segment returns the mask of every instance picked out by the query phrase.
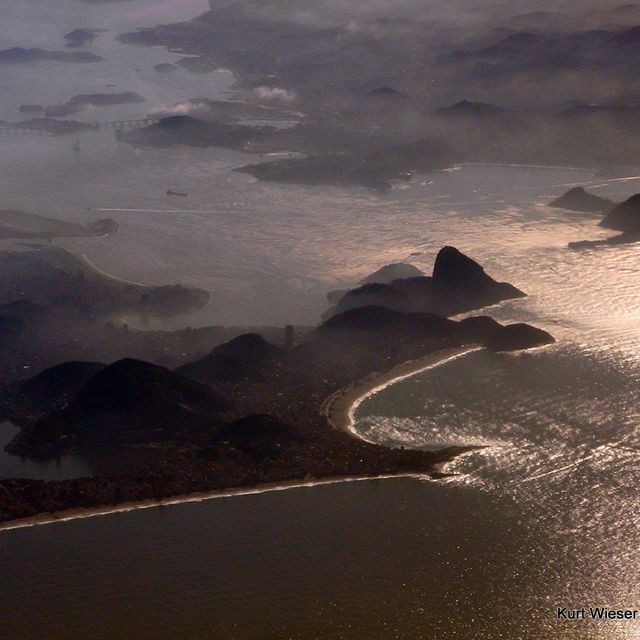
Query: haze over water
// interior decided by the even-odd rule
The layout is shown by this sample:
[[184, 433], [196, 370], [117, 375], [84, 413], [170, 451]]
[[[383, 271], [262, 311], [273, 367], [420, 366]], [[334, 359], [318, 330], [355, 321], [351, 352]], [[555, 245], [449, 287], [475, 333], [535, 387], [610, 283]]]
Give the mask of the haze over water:
[[[461, 475], [435, 484], [406, 479], [336, 485], [172, 507], [3, 533], [0, 537], [0, 637], [25, 638], [252, 638], [633, 638], [640, 630], [611, 624], [561, 625], [552, 619], [556, 605], [637, 607], [640, 540], [638, 390], [640, 361], [638, 244], [571, 252], [567, 242], [608, 237], [594, 218], [550, 210], [543, 205], [575, 184], [589, 185], [593, 192], [620, 200], [640, 190], [640, 177], [625, 181], [599, 179], [584, 171], [471, 166], [422, 178], [382, 196], [363, 190], [261, 184], [228, 169], [250, 162], [253, 157], [219, 149], [182, 149], [142, 152], [116, 144], [110, 133], [82, 135], [80, 156], [75, 156], [68, 139], [0, 139], [3, 206], [82, 222], [109, 215], [121, 224], [117, 236], [56, 242], [86, 255], [95, 265], [116, 276], [147, 283], [184, 282], [213, 290], [212, 305], [194, 317], [174, 319], [175, 326], [212, 323], [316, 323], [327, 305], [322, 296], [330, 289], [351, 284], [386, 263], [407, 259], [428, 271], [438, 248], [451, 243], [483, 264], [490, 275], [512, 282], [530, 296], [486, 311], [499, 320], [529, 321], [552, 332], [560, 341], [552, 348], [521, 355], [474, 354], [388, 388], [362, 404], [358, 430], [370, 440], [415, 445], [482, 444], [488, 447], [458, 460], [450, 469]], [[90, 47], [108, 60], [97, 77], [93, 65], [56, 65], [56, 83], [50, 83], [44, 65], [27, 89], [20, 67], [0, 69], [0, 78], [12, 99], [2, 104], [1, 118], [17, 119], [16, 108], [22, 102], [54, 103], [116, 83], [112, 91], [139, 90], [150, 102], [77, 115], [88, 120], [141, 116], [155, 108], [195, 97], [219, 97], [229, 90], [229, 74], [157, 76], [151, 66], [178, 57], [165, 51], [117, 45], [112, 36], [134, 27], [190, 18], [205, 4], [141, 2], [121, 10], [68, 2], [3, 2], [3, 43], [59, 50], [63, 34], [78, 26], [110, 29]], [[167, 199], [169, 186], [189, 192], [189, 199]], [[124, 61], [139, 74], [126, 81], [119, 75]]]

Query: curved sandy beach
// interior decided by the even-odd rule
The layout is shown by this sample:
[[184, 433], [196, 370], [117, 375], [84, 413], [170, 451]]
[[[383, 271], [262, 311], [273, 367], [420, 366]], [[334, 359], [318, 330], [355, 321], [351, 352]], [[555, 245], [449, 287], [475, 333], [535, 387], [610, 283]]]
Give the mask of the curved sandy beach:
[[[412, 477], [423, 478], [425, 474], [407, 474], [380, 476], [338, 476], [319, 479], [311, 478], [294, 481], [272, 483], [251, 487], [195, 493], [161, 499], [152, 499], [88, 508], [76, 508], [53, 513], [47, 512], [31, 517], [8, 521], [0, 524], [0, 532], [23, 528], [93, 517], [127, 512], [136, 510], [230, 497], [338, 483], [402, 477]], [[374, 373], [339, 390], [326, 399], [321, 408], [321, 414], [326, 416], [329, 423], [333, 428], [342, 430], [357, 438], [362, 438], [353, 428], [355, 411], [366, 398], [388, 386], [423, 371], [433, 368], [479, 349], [467, 346], [441, 350], [429, 354], [424, 357], [402, 363], [386, 372]]]
[[354, 417], [358, 407], [366, 398], [395, 383], [416, 374], [435, 367], [468, 354], [480, 348], [465, 346], [436, 351], [420, 358], [402, 363], [386, 372], [379, 373], [375, 372], [338, 390], [326, 399], [321, 408], [321, 412], [333, 428], [347, 432], [356, 437], [362, 437], [354, 431]]

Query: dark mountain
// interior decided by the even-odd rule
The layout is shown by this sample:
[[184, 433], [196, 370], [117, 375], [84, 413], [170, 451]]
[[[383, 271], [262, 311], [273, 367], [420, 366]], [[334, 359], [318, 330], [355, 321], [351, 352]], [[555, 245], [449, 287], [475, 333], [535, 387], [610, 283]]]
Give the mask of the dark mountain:
[[467, 100], [463, 100], [451, 106], [442, 108], [434, 112], [435, 116], [453, 118], [451, 117], [498, 118], [502, 118], [511, 114], [510, 110], [489, 103], [473, 102]]
[[8, 316], [0, 315], [0, 345], [3, 345], [17, 337], [21, 334], [24, 328], [24, 322], [14, 317]]
[[4, 316], [10, 317], [27, 322], [42, 319], [47, 313], [46, 307], [27, 300], [16, 300], [9, 303], [0, 304], [0, 314]]
[[576, 187], [571, 189], [559, 198], [551, 202], [548, 206], [573, 211], [593, 213], [605, 213], [612, 209], [615, 203], [613, 201], [590, 194], [583, 187]]
[[546, 35], [538, 34], [527, 32], [520, 32], [510, 35], [496, 43], [481, 49], [476, 52], [476, 57], [489, 58], [504, 58], [508, 57], [512, 62], [521, 61], [529, 61], [533, 59], [541, 60], [549, 54], [556, 41], [552, 38]]
[[195, 430], [212, 429], [221, 424], [221, 415], [230, 410], [230, 403], [222, 396], [208, 387], [191, 381], [162, 367], [134, 359], [124, 359], [101, 369], [79, 388], [75, 396], [65, 407], [42, 418], [31, 428], [24, 429], [6, 448], [11, 452], [24, 454], [43, 455], [54, 453], [76, 442], [92, 444], [103, 443], [119, 443], [173, 439], [184, 433]]
[[506, 351], [523, 350], [550, 344], [556, 341], [547, 331], [522, 323], [518, 323], [504, 326], [497, 332], [486, 339], [485, 346], [491, 351]]
[[445, 246], [439, 252], [435, 260], [432, 278], [434, 285], [440, 288], [492, 288], [497, 282], [487, 275], [481, 265], [451, 246]]
[[89, 362], [68, 362], [50, 368], [43, 371], [34, 377], [20, 382], [13, 383], [0, 390], [0, 414], [20, 426], [28, 426], [44, 415], [53, 411], [62, 409], [77, 393], [86, 382], [105, 367], [105, 364]]
[[30, 379], [19, 383], [19, 392], [23, 399], [34, 404], [45, 406], [57, 403], [59, 398], [63, 396], [71, 397], [75, 395], [86, 382], [105, 368], [105, 364], [92, 362], [68, 362], [47, 369]]
[[444, 247], [437, 256], [432, 277], [418, 277], [396, 280], [388, 284], [368, 284], [348, 292], [339, 300], [335, 312], [340, 313], [353, 308], [365, 306], [381, 306], [404, 312], [422, 312], [448, 316], [479, 308], [505, 300], [524, 296], [526, 295], [511, 284], [497, 282], [485, 273], [480, 265], [453, 247]]
[[94, 41], [97, 36], [102, 30], [97, 29], [77, 28], [63, 36], [66, 42], [65, 46], [71, 48], [76, 48], [81, 47]]
[[[359, 284], [361, 285], [372, 284], [386, 284], [398, 279], [402, 279], [425, 276], [423, 272], [413, 265], [405, 263], [394, 263], [384, 266], [362, 279]], [[332, 304], [337, 303], [349, 290], [346, 289], [342, 290], [336, 290], [330, 291], [327, 295], [328, 301]], [[328, 317], [329, 313], [324, 316]]]
[[450, 337], [457, 334], [457, 323], [437, 315], [425, 313], [405, 313], [380, 306], [370, 306], [353, 308], [332, 317], [319, 326], [316, 330], [314, 337], [337, 339], [375, 339], [390, 340], [400, 337], [418, 339], [441, 337]]
[[176, 373], [201, 383], [208, 384], [223, 381], [230, 381], [245, 377], [259, 377], [261, 370], [275, 362], [284, 353], [282, 349], [264, 340], [260, 335], [254, 333], [242, 334], [234, 339], [215, 348], [210, 354], [199, 360], [182, 366], [176, 369]]
[[422, 313], [403, 313], [381, 307], [369, 306], [350, 310], [329, 319], [316, 330], [314, 338], [322, 340], [352, 345], [357, 344], [367, 344], [370, 349], [376, 342], [399, 345], [432, 340], [450, 339], [453, 344], [471, 343], [485, 346], [493, 351], [506, 351], [526, 349], [553, 343], [555, 339], [546, 332], [526, 324], [502, 325], [490, 317], [484, 316], [467, 318], [458, 322], [432, 314]]
[[640, 194], [636, 194], [630, 198], [616, 206], [609, 212], [601, 222], [599, 226], [624, 232], [635, 233], [640, 232]]
[[234, 448], [258, 458], [273, 457], [279, 454], [286, 453], [291, 444], [303, 441], [303, 436], [297, 430], [271, 415], [257, 414], [251, 414], [224, 426], [216, 435], [214, 441], [230, 445]]
[[471, 338], [485, 340], [495, 335], [502, 329], [502, 325], [492, 318], [488, 316], [474, 316], [462, 320], [457, 324], [462, 334]]
[[640, 26], [635, 26], [629, 29], [626, 29], [614, 35], [607, 40], [605, 47], [610, 53], [619, 56], [633, 56], [640, 53]]
[[217, 146], [231, 148], [243, 148], [245, 144], [260, 142], [273, 132], [270, 127], [256, 127], [230, 124], [204, 120], [184, 115], [174, 115], [162, 119], [157, 123], [143, 128], [121, 133], [118, 138], [134, 145], [164, 147], [179, 145], [202, 146]]
[[393, 263], [384, 266], [361, 280], [360, 284], [377, 283], [389, 283], [394, 280], [415, 277], [420, 277], [424, 275], [422, 271], [413, 265], [405, 263]]
[[137, 310], [150, 314], [170, 315], [185, 312], [205, 305], [209, 299], [208, 292], [179, 285], [143, 286], [116, 280], [99, 272], [83, 259], [65, 250], [55, 247], [45, 247], [32, 250], [0, 252], [0, 268], [4, 276], [0, 281], [0, 301], [15, 301], [23, 298], [33, 302], [20, 304], [33, 304], [81, 314], [110, 314], [116, 311]]

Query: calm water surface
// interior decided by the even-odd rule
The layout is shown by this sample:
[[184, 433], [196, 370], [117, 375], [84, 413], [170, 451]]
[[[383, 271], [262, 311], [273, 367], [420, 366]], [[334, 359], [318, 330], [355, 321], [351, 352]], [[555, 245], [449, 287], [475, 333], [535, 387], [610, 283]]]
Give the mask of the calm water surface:
[[[364, 190], [258, 184], [230, 170], [256, 158], [215, 148], [143, 152], [116, 143], [108, 133], [83, 136], [79, 156], [65, 139], [0, 140], [1, 205], [83, 222], [107, 215], [119, 221], [121, 232], [114, 237], [59, 241], [116, 276], [147, 283], [184, 282], [212, 289], [212, 304], [197, 316], [174, 320], [174, 324], [315, 322], [326, 307], [325, 291], [349, 284], [388, 262], [409, 259], [428, 271], [440, 246], [452, 243], [482, 262], [489, 273], [525, 289], [530, 297], [490, 309], [497, 319], [529, 321], [549, 330], [559, 339], [555, 347], [520, 355], [475, 354], [388, 388], [360, 407], [358, 428], [368, 439], [417, 447], [457, 443], [487, 445], [451, 465], [457, 477], [433, 484], [410, 479], [325, 486], [149, 510], [0, 533], [0, 638], [100, 639], [104, 638], [373, 639], [610, 639], [639, 637], [635, 624], [556, 623], [554, 606], [640, 607], [638, 572], [640, 540], [638, 389], [640, 378], [640, 244], [570, 252], [567, 242], [608, 237], [594, 218], [549, 210], [544, 204], [577, 183], [619, 200], [640, 190], [640, 179], [606, 180], [580, 171], [474, 166], [423, 177], [381, 196]], [[113, 8], [63, 0], [55, 6], [34, 2], [0, 2], [8, 21], [0, 27], [7, 44], [59, 49], [62, 34], [80, 25], [108, 29], [90, 48], [105, 56], [102, 76], [61, 65], [53, 88], [47, 69], [39, 70], [29, 88], [18, 67], [0, 69], [3, 87], [14, 86], [1, 118], [15, 118], [18, 102], [55, 102], [114, 83], [118, 90], [138, 89], [150, 101], [135, 114], [193, 97], [217, 97], [229, 90], [232, 79], [227, 73], [158, 81], [152, 65], [177, 57], [162, 50], [119, 46], [113, 36], [132, 27], [194, 16], [202, 3], [137, 1]], [[46, 477], [56, 469], [12, 468], [2, 459], [0, 467], [12, 476], [19, 470]], [[190, 193], [178, 203], [164, 194], [170, 186]], [[130, 69], [121, 75], [124, 56]]]

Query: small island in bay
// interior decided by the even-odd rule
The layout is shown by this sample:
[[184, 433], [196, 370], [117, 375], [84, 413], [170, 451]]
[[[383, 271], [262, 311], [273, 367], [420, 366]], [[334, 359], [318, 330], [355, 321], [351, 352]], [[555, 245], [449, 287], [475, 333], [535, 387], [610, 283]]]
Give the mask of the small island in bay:
[[562, 196], [551, 202], [548, 206], [553, 208], [557, 208], [572, 211], [590, 213], [606, 213], [612, 209], [615, 205], [613, 201], [589, 193], [582, 187], [576, 187], [571, 189]]
[[159, 73], [171, 73], [177, 71], [177, 66], [171, 63], [160, 63], [153, 66], [154, 70]]
[[54, 51], [48, 51], [37, 48], [30, 48], [14, 47], [0, 51], [0, 64], [20, 64], [35, 63], [45, 61], [49, 61], [71, 63], [79, 63], [84, 64], [102, 62], [104, 58], [89, 52], [76, 52]]
[[100, 29], [77, 28], [65, 34], [64, 39], [66, 42], [65, 46], [69, 48], [77, 48], [82, 47], [94, 41], [99, 34], [104, 31]]
[[117, 93], [106, 93], [84, 94], [75, 96], [65, 103], [49, 106], [45, 112], [45, 117], [50, 118], [66, 117], [82, 111], [89, 106], [109, 106], [127, 104], [136, 104], [146, 102], [145, 98], [134, 92], [129, 91]]

